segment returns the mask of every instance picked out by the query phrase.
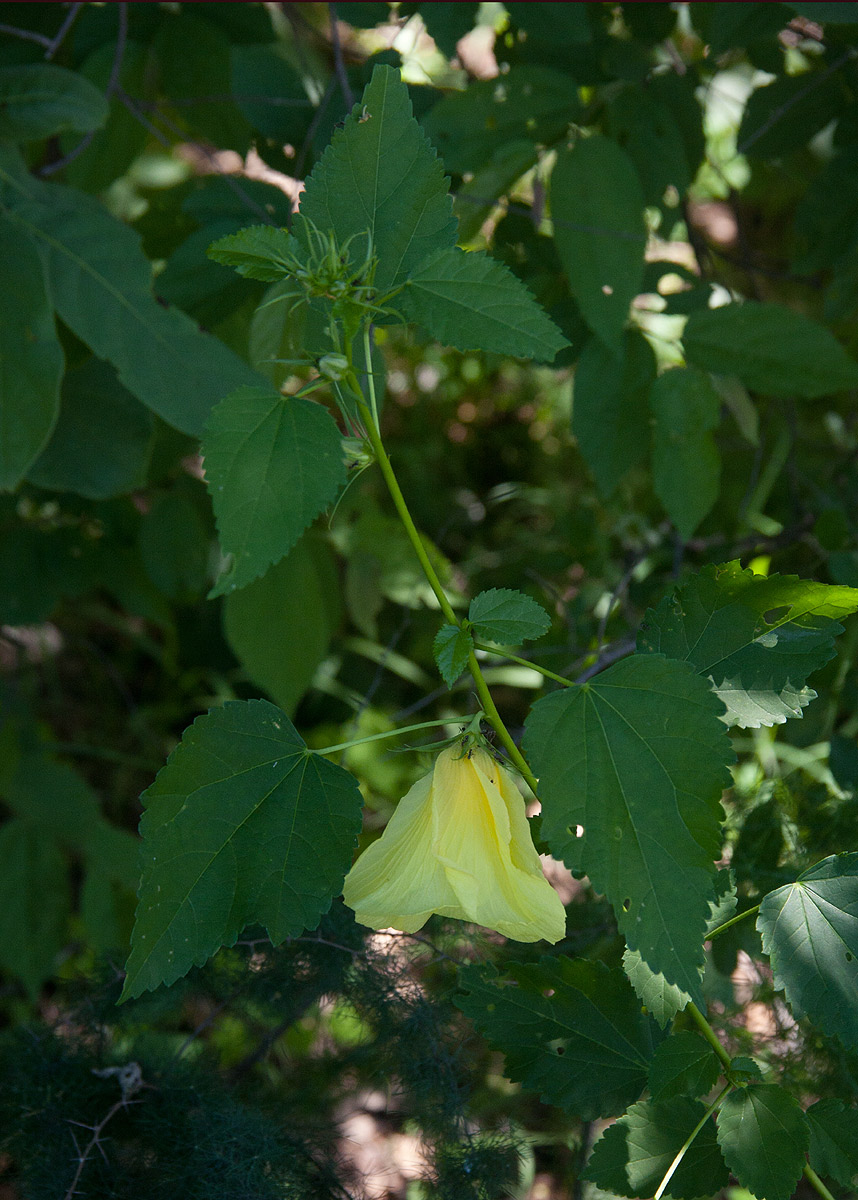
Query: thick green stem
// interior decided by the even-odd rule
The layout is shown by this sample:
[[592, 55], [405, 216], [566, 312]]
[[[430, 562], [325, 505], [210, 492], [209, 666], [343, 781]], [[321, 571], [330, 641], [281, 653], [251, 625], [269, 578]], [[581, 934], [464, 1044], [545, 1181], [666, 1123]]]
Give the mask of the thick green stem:
[[[379, 466], [398, 514], [446, 621], [457, 627], [461, 624], [450, 603], [415, 525], [383, 444], [377, 422], [377, 418], [364, 401], [358, 400], [358, 406]], [[487, 719], [510, 758], [533, 792], [537, 791], [537, 781], [502, 720], [494, 702], [474, 653], [469, 653], [469, 666], [479, 698]], [[367, 356], [367, 374], [371, 400], [375, 397], [371, 368], [368, 331], [364, 333], [364, 349]]]
[[756, 905], [751, 908], [725, 922], [707, 934], [707, 940], [715, 938], [719, 936], [733, 926], [758, 912], [761, 905]]
[[803, 1173], [805, 1177], [811, 1185], [824, 1200], [834, 1200], [836, 1199], [814, 1170], [807, 1162], [804, 1167]]
[[732, 1083], [727, 1083], [723, 1089], [708, 1107], [694, 1128], [688, 1136], [663, 1177], [655, 1194], [653, 1200], [660, 1200], [675, 1172], [678, 1168], [683, 1158], [705, 1123], [721, 1104], [724, 1098], [733, 1088]]
[[732, 1060], [729, 1054], [719, 1041], [714, 1031], [706, 1019], [694, 1003], [690, 1002], [686, 1009], [692, 1017], [726, 1069], [730, 1068]]

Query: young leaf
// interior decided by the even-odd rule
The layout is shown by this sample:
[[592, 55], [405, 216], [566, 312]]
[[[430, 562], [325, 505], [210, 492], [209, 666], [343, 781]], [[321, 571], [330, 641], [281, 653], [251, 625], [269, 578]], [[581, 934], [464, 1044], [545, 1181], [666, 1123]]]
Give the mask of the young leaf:
[[822, 1176], [830, 1176], [846, 1189], [852, 1188], [858, 1175], [858, 1109], [844, 1106], [839, 1100], [827, 1098], [817, 1102], [807, 1109], [805, 1115], [809, 1128], [809, 1160], [812, 1167]]
[[858, 1047], [858, 1008], [854, 1002], [858, 987], [858, 852], [828, 856], [804, 873], [792, 884], [779, 888], [764, 897], [756, 923], [775, 975], [775, 986], [783, 990], [796, 1016], [806, 1015], [829, 1034], [838, 1037], [849, 1047]]
[[663, 974], [653, 971], [642, 958], [639, 950], [631, 950], [627, 947], [623, 954], [623, 968], [641, 1002], [662, 1028], [679, 1012], [685, 1009], [692, 997], [681, 988], [668, 982]]
[[207, 250], [209, 258], [226, 266], [233, 267], [241, 276], [264, 281], [276, 281], [291, 273], [292, 268], [291, 261], [300, 245], [285, 229], [268, 226], [253, 226], [225, 236], [214, 242]]
[[776, 304], [747, 301], [691, 313], [682, 341], [688, 361], [708, 371], [738, 376], [751, 390], [774, 396], [815, 398], [858, 386], [858, 362], [849, 356], [830, 331], [809, 318]]
[[291, 715], [312, 681], [317, 668], [325, 656], [340, 619], [340, 595], [337, 574], [330, 550], [324, 542], [308, 534], [299, 540], [283, 560], [267, 570], [261, 578], [226, 597], [223, 613], [224, 630], [231, 647], [252, 680], [266, 691], [284, 711]]
[[551, 204], [555, 242], [574, 297], [588, 324], [613, 352], [621, 353], [623, 331], [631, 302], [641, 289], [644, 269], [645, 231], [643, 221], [644, 198], [635, 169], [627, 154], [613, 141], [599, 134], [578, 141], [572, 151], [561, 150], [551, 177]]
[[559, 351], [570, 344], [539, 306], [524, 284], [503, 264], [494, 260], [482, 251], [467, 252], [455, 247], [439, 251], [418, 265], [399, 300], [400, 308], [438, 341], [461, 350], [484, 350], [551, 363]]
[[433, 647], [435, 659], [442, 677], [449, 687], [452, 687], [467, 667], [469, 654], [473, 647], [473, 639], [469, 630], [465, 627], [446, 624], [441, 627], [434, 640]]
[[480, 593], [471, 602], [469, 608], [469, 620], [478, 636], [508, 646], [517, 645], [524, 641], [535, 640], [543, 636], [550, 627], [551, 619], [542, 607], [529, 596], [511, 589], [491, 589]]
[[0, 67], [0, 139], [22, 142], [37, 141], [66, 131], [89, 132], [103, 125], [108, 117], [108, 105], [102, 92], [80, 74], [52, 64], [34, 64]]
[[623, 974], [590, 961], [543, 957], [538, 964], [513, 965], [502, 980], [492, 966], [467, 965], [459, 969], [459, 981], [465, 993], [454, 1000], [489, 1041], [505, 1053], [509, 1078], [540, 1094], [541, 1098], [587, 1120], [617, 1114], [639, 1095], [646, 1083], [647, 1071], [659, 1034], [653, 1022], [643, 1014]]
[[[658, 1103], [639, 1101], [603, 1133], [595, 1145], [584, 1176], [602, 1190], [626, 1197], [651, 1198], [678, 1152], [706, 1111], [701, 1101], [678, 1096]], [[670, 1181], [664, 1195], [675, 1200], [690, 1200], [718, 1192], [728, 1181], [728, 1172], [717, 1143], [713, 1123], [707, 1122], [696, 1136]]]
[[715, 877], [713, 860], [720, 852], [721, 791], [730, 783], [727, 765], [734, 757], [719, 714], [721, 703], [687, 664], [635, 655], [611, 667], [585, 686], [555, 692], [537, 701], [527, 719], [524, 746], [540, 784], [543, 835], [555, 855], [562, 856], [573, 871], [585, 873], [613, 905], [621, 932], [650, 968], [703, 1003], [699, 970], [703, 957], [703, 939]]
[[0, 367], [0, 489], [15, 489], [47, 442], [58, 416], [64, 357], [55, 329], [52, 308], [39, 255], [33, 241], [5, 216], [0, 216], [0, 258], [4, 265], [4, 283], [0, 293], [0, 318], [4, 339]]
[[54, 303], [65, 324], [100, 357], [113, 363], [124, 386], [148, 407], [182, 432], [199, 435], [212, 405], [227, 392], [243, 384], [258, 383], [261, 378], [219, 340], [201, 332], [182, 312], [162, 307], [152, 294], [151, 265], [141, 252], [137, 233], [109, 214], [96, 199], [57, 184], [45, 185], [27, 175], [16, 177], [7, 214], [21, 232], [29, 235], [40, 245]]
[[286, 397], [269, 388], [242, 387], [230, 394], [212, 411], [203, 442], [206, 477], [224, 550], [235, 555], [231, 570], [217, 582], [211, 595], [217, 596], [243, 587], [288, 553], [309, 523], [330, 504], [346, 477], [338, 428], [325, 408], [304, 398]]
[[741, 1185], [756, 1195], [771, 1200], [790, 1200], [803, 1170], [808, 1142], [808, 1128], [798, 1101], [780, 1086], [761, 1084], [738, 1089], [725, 1096], [717, 1117], [718, 1141], [726, 1163]]
[[629, 330], [624, 334], [622, 355], [616, 355], [596, 336], [588, 340], [575, 368], [572, 420], [572, 430], [603, 498], [609, 497], [627, 471], [645, 455], [650, 436], [649, 390], [657, 375], [656, 359], [650, 344], [638, 330]]
[[[333, 229], [341, 246], [351, 237], [369, 231], [378, 263], [374, 284], [383, 292], [404, 283], [416, 267], [433, 252], [456, 244], [456, 222], [441, 163], [413, 116], [407, 88], [396, 68], [376, 66], [362, 97], [309, 176], [300, 204], [300, 215], [323, 233]], [[366, 252], [366, 238], [357, 237], [354, 258]], [[297, 221], [297, 235], [306, 243], [308, 236], [306, 223]]]
[[143, 798], [146, 808], [141, 823], [144, 867], [123, 1000], [179, 979], [195, 964], [200, 965], [222, 945], [232, 945], [246, 924], [262, 924], [275, 944], [314, 927], [342, 886], [361, 821], [361, 797], [356, 780], [345, 770], [310, 752], [284, 713], [264, 700], [229, 702], [194, 721]]
[[690, 662], [700, 674], [708, 677], [727, 710], [723, 718], [728, 724], [754, 728], [783, 723], [788, 717], [798, 716], [816, 693], [803, 685], [809, 674], [824, 665], [834, 655], [833, 638], [843, 631], [837, 620], [858, 610], [858, 589], [800, 580], [793, 576], [759, 576], [735, 562], [708, 567], [647, 613], [638, 636], [638, 651], [659, 653]]
[[720, 1063], [711, 1046], [700, 1036], [687, 1030], [674, 1033], [657, 1048], [649, 1072], [649, 1085], [653, 1101], [662, 1101], [678, 1095], [697, 1097], [705, 1095], [716, 1083], [720, 1073]]
[[720, 398], [706, 374], [693, 368], [674, 368], [666, 371], [653, 383], [648, 397], [654, 420], [652, 467], [655, 491], [683, 538], [690, 537], [718, 498], [721, 462], [719, 453], [711, 432], [718, 425], [720, 417]]

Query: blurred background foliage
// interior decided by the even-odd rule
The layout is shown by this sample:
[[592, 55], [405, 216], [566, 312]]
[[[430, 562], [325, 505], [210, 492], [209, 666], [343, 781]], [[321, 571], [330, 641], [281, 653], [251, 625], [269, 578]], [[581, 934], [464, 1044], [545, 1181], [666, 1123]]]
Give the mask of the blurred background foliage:
[[[299, 358], [306, 317], [260, 306], [266, 290], [205, 258], [215, 239], [259, 221], [288, 225], [301, 185], [380, 60], [402, 66], [416, 113], [452, 176], [462, 245], [488, 248], [527, 283], [572, 343], [552, 369], [448, 350], [386, 328], [377, 332], [388, 375], [382, 425], [401, 483], [440, 572], [459, 602], [491, 586], [525, 589], [553, 613], [552, 632], [532, 653], [540, 664], [574, 678], [629, 651], [645, 610], [701, 565], [737, 558], [757, 569], [858, 586], [856, 394], [752, 387], [728, 366], [717, 376], [717, 497], [685, 538], [668, 485], [697, 461], [649, 454], [651, 425], [644, 398], [659, 367], [679, 362], [686, 316], [737, 298], [775, 303], [817, 320], [858, 355], [858, 4], [760, 4], [10, 4], [0, 13], [0, 97], [12, 97], [18, 69], [50, 62], [92, 87], [77, 94], [67, 83], [46, 126], [23, 130], [14, 102], [0, 110], [0, 139], [20, 143], [31, 178], [88, 194], [139, 237], [157, 296], [286, 390], [303, 378]], [[436, 918], [419, 937], [369, 936], [337, 905], [318, 930], [275, 950], [249, 930], [244, 941], [167, 991], [115, 1008], [134, 904], [138, 799], [191, 719], [224, 699], [269, 695], [317, 747], [421, 719], [459, 716], [473, 708], [465, 681], [450, 693], [437, 676], [431, 648], [440, 617], [376, 473], [357, 471], [331, 519], [318, 522], [287, 558], [229, 600], [205, 600], [220, 560], [195, 437], [167, 424], [58, 316], [64, 363], [59, 414], [30, 464], [0, 498], [0, 1015], [0, 1188], [3, 1196], [395, 1197], [596, 1197], [580, 1171], [597, 1129], [519, 1089], [449, 1001], [462, 958], [531, 961], [532, 951], [494, 936], [478, 941]], [[822, 856], [855, 846], [858, 823], [858, 626], [852, 620], [801, 721], [739, 733], [724, 852], [745, 908]], [[858, 1096], [858, 1062], [797, 1024], [774, 999], [751, 921], [716, 941], [706, 976], [711, 1015], [738, 1052], [774, 1057], [797, 1094]], [[372, 742], [344, 755], [368, 799], [370, 837], [427, 761]], [[570, 910], [566, 952], [618, 964], [622, 947], [606, 904], [557, 868], [554, 875]], [[612, 240], [631, 297], [605, 295], [607, 318], [583, 304], [576, 270], [596, 221], [615, 233], [631, 212], [642, 237]], [[603, 192], [583, 197], [570, 221], [551, 173], [582, 129], [611, 147]], [[489, 659], [485, 675], [514, 734], [543, 681], [529, 668]], [[628, 325], [612, 351], [599, 334]], [[102, 102], [103, 119], [74, 115]]]

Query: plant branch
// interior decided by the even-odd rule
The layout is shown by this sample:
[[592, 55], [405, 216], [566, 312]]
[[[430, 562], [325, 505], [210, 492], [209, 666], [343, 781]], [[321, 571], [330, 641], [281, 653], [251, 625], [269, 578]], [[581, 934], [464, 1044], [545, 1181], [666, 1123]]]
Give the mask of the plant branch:
[[720, 1106], [727, 1094], [732, 1090], [734, 1085], [728, 1082], [719, 1094], [708, 1107], [692, 1131], [688, 1136], [663, 1177], [655, 1194], [653, 1200], [660, 1200], [689, 1148], [708, 1119]]
[[733, 926], [759, 911], [760, 905], [758, 904], [751, 908], [723, 923], [707, 934], [707, 941], [719, 936]]
[[804, 1176], [810, 1184], [824, 1200], [835, 1200], [834, 1196], [809, 1163], [806, 1163], [803, 1170]]
[[475, 648], [531, 669], [546, 677], [555, 681], [566, 687], [572, 687], [577, 686], [574, 682], [532, 661], [500, 649], [486, 645], [480, 642], [475, 642]]
[[730, 1055], [721, 1044], [711, 1026], [702, 1013], [693, 1002], [689, 1002], [686, 1009], [697, 1024], [700, 1030], [715, 1052], [724, 1067], [729, 1070], [732, 1061]]

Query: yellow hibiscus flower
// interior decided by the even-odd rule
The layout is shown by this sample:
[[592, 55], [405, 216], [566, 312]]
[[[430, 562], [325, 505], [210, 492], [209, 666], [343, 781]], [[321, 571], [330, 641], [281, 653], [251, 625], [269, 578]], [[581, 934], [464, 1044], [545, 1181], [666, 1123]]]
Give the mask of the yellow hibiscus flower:
[[432, 772], [418, 781], [401, 800], [381, 838], [366, 848], [345, 879], [344, 898], [361, 924], [377, 929], [392, 927], [409, 933], [418, 930], [433, 913], [477, 923], [518, 941], [559, 941], [565, 934], [565, 911], [557, 894], [545, 878], [529, 830], [523, 799], [509, 774], [481, 747], [464, 752], [457, 745], [440, 752]]

